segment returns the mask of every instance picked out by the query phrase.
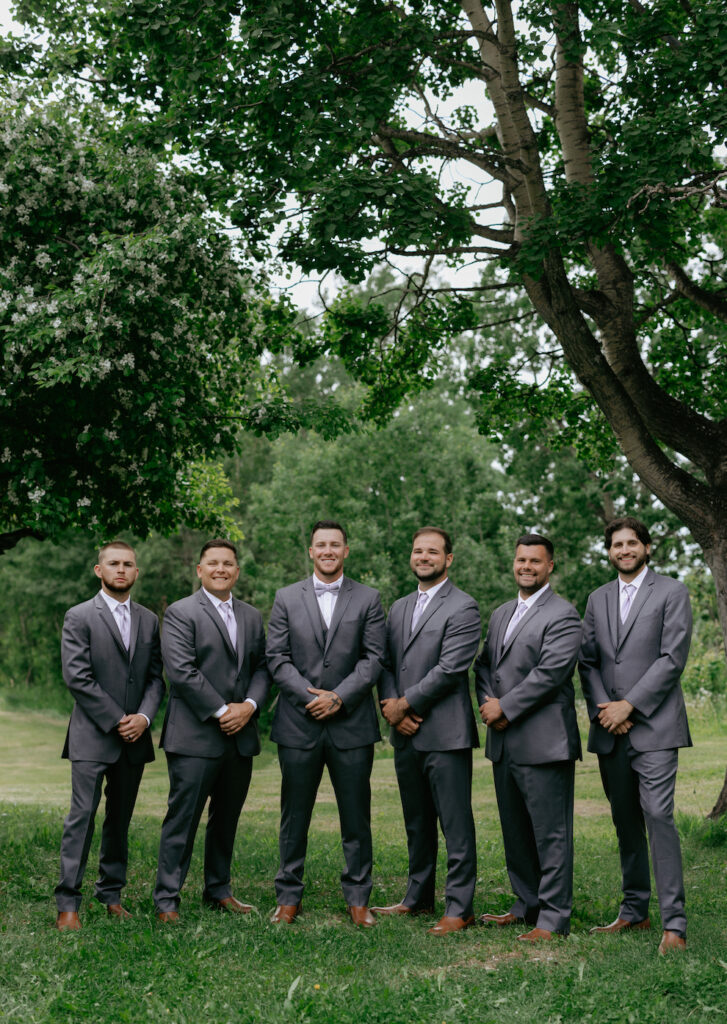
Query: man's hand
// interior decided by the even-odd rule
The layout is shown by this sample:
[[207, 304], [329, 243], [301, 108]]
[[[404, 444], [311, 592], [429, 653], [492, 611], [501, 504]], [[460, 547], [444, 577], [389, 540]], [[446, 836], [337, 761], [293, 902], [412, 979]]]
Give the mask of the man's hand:
[[[619, 700], [596, 705], [601, 709], [598, 716], [599, 723], [610, 733], [621, 735], [624, 733], [618, 729], [626, 724], [629, 719], [629, 715], [633, 712], [634, 706], [626, 700]], [[630, 728], [633, 723], [626, 727], [626, 731]]]
[[489, 727], [493, 727], [498, 731], [504, 730], [510, 723], [502, 712], [499, 699], [487, 696], [484, 703], [479, 708], [482, 720], [485, 725]]
[[313, 699], [305, 707], [306, 711], [310, 712], [316, 720], [321, 721], [329, 718], [335, 715], [343, 708], [343, 703], [339, 695], [333, 691], [321, 689], [309, 686], [307, 691], [315, 695]]
[[126, 714], [120, 721], [117, 727], [117, 730], [121, 738], [126, 742], [136, 742], [148, 727], [148, 722], [144, 715], [136, 713], [134, 714]]
[[228, 736], [234, 735], [240, 731], [251, 719], [255, 711], [253, 704], [249, 701], [245, 701], [240, 703], [229, 703], [226, 711], [218, 720], [221, 730]]
[[412, 736], [418, 731], [423, 718], [410, 710], [399, 723], [396, 727], [396, 731], [405, 736]]
[[386, 698], [380, 701], [383, 715], [388, 724], [396, 728], [412, 708], [404, 696], [399, 698]]

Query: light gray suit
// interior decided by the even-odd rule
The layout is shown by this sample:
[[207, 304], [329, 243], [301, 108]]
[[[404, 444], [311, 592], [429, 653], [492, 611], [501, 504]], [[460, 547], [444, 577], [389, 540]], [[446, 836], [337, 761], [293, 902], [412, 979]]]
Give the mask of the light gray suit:
[[94, 829], [95, 815], [106, 778], [106, 810], [100, 849], [99, 874], [94, 896], [105, 905], [118, 904], [126, 878], [128, 851], [128, 829], [145, 763], [155, 758], [149, 729], [131, 745], [123, 741], [116, 728], [125, 714], [142, 713], [152, 722], [164, 693], [157, 615], [135, 602], [130, 602], [130, 648], [126, 651], [115, 619], [101, 594], [68, 610], [64, 619], [61, 647], [63, 676], [75, 700], [62, 756], [72, 761], [72, 803], [63, 830], [60, 879], [55, 891], [58, 912], [77, 911], [81, 901], [81, 886]]
[[480, 744], [469, 691], [469, 669], [479, 646], [481, 627], [478, 605], [475, 600], [447, 580], [427, 604], [413, 632], [411, 626], [417, 591], [393, 603], [387, 622], [387, 660], [379, 685], [380, 699], [405, 697], [415, 713], [424, 718], [417, 732], [409, 738], [391, 728], [390, 738], [395, 750], [395, 763], [406, 829], [409, 858], [409, 879], [403, 903], [413, 911], [432, 909], [434, 900], [439, 818], [447, 849], [446, 916], [468, 919], [473, 913], [472, 903], [476, 879], [476, 841], [471, 805], [472, 749]]
[[205, 880], [204, 899], [217, 901], [230, 896], [230, 868], [239, 816], [248, 790], [252, 769], [252, 757], [261, 752], [256, 713], [236, 735], [226, 736], [214, 715], [224, 704], [252, 698], [260, 708], [268, 695], [270, 684], [264, 656], [264, 633], [261, 615], [250, 605], [233, 598], [233, 607], [237, 628], [237, 650], [233, 649], [227, 629], [218, 611], [201, 590], [169, 606], [163, 622], [162, 648], [170, 695], [160, 743], [166, 753], [170, 783], [168, 809], [162, 828], [154, 901], [158, 912], [177, 911], [182, 887], [188, 871], [196, 832], [205, 803], [210, 799], [205, 840], [204, 876]]
[[477, 701], [481, 705], [487, 696], [497, 698], [509, 725], [501, 731], [488, 727], [485, 755], [491, 759], [504, 842], [508, 874], [517, 899], [509, 912], [543, 930], [568, 934], [572, 904], [574, 770], [575, 762], [582, 754], [575, 710], [572, 678], [581, 640], [581, 621], [574, 607], [547, 588], [525, 613], [505, 642], [506, 629], [517, 606], [517, 600], [508, 601], [493, 612], [482, 652], [475, 664]]
[[[367, 906], [371, 889], [372, 849], [370, 822], [370, 777], [373, 760], [373, 743], [381, 738], [372, 690], [379, 676], [384, 650], [385, 622], [378, 591], [343, 577], [328, 629], [324, 624], [311, 577], [278, 590], [269, 622], [267, 648], [269, 670], [280, 691], [270, 736], [277, 744], [282, 774], [280, 846], [280, 866], [275, 883], [278, 904], [296, 906], [301, 902], [308, 829], [324, 765], [328, 767], [338, 805], [346, 867], [341, 879], [345, 900], [349, 906]], [[307, 687], [335, 691], [344, 703], [341, 711], [320, 722], [304, 709], [314, 699]]]
[[[610, 803], [619, 843], [624, 893], [619, 918], [637, 923], [648, 916], [650, 884], [646, 830], [649, 839], [663, 928], [685, 936], [686, 926], [680, 844], [673, 818], [674, 793], [679, 747], [692, 746], [680, 682], [690, 646], [692, 619], [688, 590], [682, 583], [649, 570], [636, 593], [625, 624], [621, 624], [618, 580], [612, 581], [590, 594], [584, 620], [584, 637], [578, 666], [591, 724], [587, 749], [597, 753], [604, 787]], [[633, 704], [633, 727], [626, 735], [616, 737], [600, 725], [598, 704], [624, 699]]]

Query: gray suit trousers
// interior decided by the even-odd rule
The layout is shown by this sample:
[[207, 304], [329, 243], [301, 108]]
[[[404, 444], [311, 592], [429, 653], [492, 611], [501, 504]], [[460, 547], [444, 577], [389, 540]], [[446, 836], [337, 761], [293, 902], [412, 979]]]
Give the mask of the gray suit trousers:
[[301, 902], [304, 888], [303, 876], [309, 828], [313, 809], [324, 766], [327, 766], [336, 797], [339, 814], [345, 869], [341, 875], [341, 884], [347, 906], [367, 906], [372, 886], [372, 842], [370, 820], [371, 791], [370, 778], [373, 761], [373, 744], [347, 749], [336, 748], [324, 729], [317, 744], [308, 750], [278, 744], [278, 753], [282, 776], [281, 801], [281, 821], [279, 839], [280, 867], [275, 879], [277, 903], [283, 905], [297, 905]]
[[404, 746], [395, 748], [395, 767], [399, 786], [408, 844], [409, 868], [407, 892], [402, 902], [415, 911], [432, 909], [434, 904], [438, 836], [437, 819], [441, 826], [447, 850], [447, 877], [445, 891], [445, 915], [468, 919], [473, 913], [473, 899], [476, 880], [476, 845], [474, 821], [471, 808], [472, 750], [419, 751], [408, 741]]
[[238, 821], [249, 787], [252, 771], [252, 757], [239, 754], [235, 743], [231, 740], [226, 743], [225, 753], [221, 757], [203, 758], [166, 752], [170, 784], [168, 809], [162, 826], [157, 877], [153, 897], [157, 912], [177, 911], [180, 903], [180, 893], [189, 869], [196, 833], [205, 804], [209, 796], [208, 819], [205, 836], [203, 900], [221, 900], [231, 895], [231, 864]]
[[501, 760], [493, 763], [493, 772], [504, 843], [507, 869], [513, 891], [518, 899], [509, 911], [530, 924], [549, 931], [568, 934], [572, 907], [573, 873], [573, 819], [575, 762], [571, 760], [534, 765], [517, 764], [510, 761], [506, 746]]
[[624, 920], [641, 921], [648, 916], [651, 891], [647, 839], [650, 847], [663, 929], [686, 935], [685, 899], [680, 842], [673, 815], [675, 783], [678, 763], [678, 749], [671, 749], [640, 752], [633, 749], [628, 735], [616, 737], [613, 751], [598, 755], [604, 789], [611, 805], [612, 818], [617, 832], [622, 872], [623, 898], [619, 914]]
[[126, 750], [122, 750], [120, 758], [112, 764], [90, 761], [71, 761], [72, 783], [71, 807], [64, 822], [61, 849], [59, 882], [54, 891], [58, 912], [77, 911], [81, 903], [81, 888], [94, 831], [95, 815], [101, 798], [104, 779], [106, 779], [106, 809], [99, 854], [99, 874], [94, 893], [95, 897], [105, 905], [121, 903], [121, 891], [126, 882], [128, 855], [128, 830], [145, 764], [130, 763]]

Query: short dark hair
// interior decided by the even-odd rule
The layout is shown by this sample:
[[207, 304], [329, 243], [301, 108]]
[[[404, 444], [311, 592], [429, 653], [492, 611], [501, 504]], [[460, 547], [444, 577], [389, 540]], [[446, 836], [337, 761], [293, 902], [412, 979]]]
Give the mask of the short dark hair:
[[515, 549], [520, 546], [541, 546], [545, 547], [549, 554], [551, 561], [554, 557], [554, 547], [550, 539], [542, 535], [534, 533], [527, 533], [520, 536], [516, 542]]
[[109, 548], [121, 548], [129, 551], [136, 557], [135, 549], [129, 544], [122, 540], [117, 539], [105, 543], [101, 546], [98, 552], [98, 563], [100, 564], [103, 559], [102, 557]]
[[314, 534], [319, 530], [338, 530], [342, 535], [345, 546], [348, 543], [346, 530], [344, 528], [338, 521], [330, 520], [318, 520], [313, 526], [310, 533], [310, 545], [312, 545]]
[[451, 554], [453, 549], [452, 539], [447, 531], [441, 528], [432, 526], [427, 526], [417, 529], [412, 537], [412, 545], [420, 535], [431, 533], [436, 534], [442, 537], [444, 541], [445, 553], [447, 555]]
[[238, 558], [238, 554], [236, 546], [229, 540], [221, 538], [216, 538], [205, 543], [200, 551], [199, 562], [201, 562], [206, 552], [212, 548], [226, 548], [232, 551], [237, 562]]
[[640, 542], [644, 545], [650, 545], [652, 542], [651, 536], [647, 527], [643, 522], [632, 516], [626, 515], [613, 520], [605, 527], [604, 536], [605, 546], [608, 551], [612, 544], [612, 539], [615, 532], [624, 529], [632, 529]]

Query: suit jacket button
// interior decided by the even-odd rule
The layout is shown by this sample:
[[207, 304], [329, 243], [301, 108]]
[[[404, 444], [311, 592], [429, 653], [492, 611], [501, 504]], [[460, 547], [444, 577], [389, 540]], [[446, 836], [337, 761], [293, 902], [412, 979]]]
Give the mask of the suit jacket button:
[[330, 663], [329, 661], [324, 661], [324, 667], [329, 667]]

